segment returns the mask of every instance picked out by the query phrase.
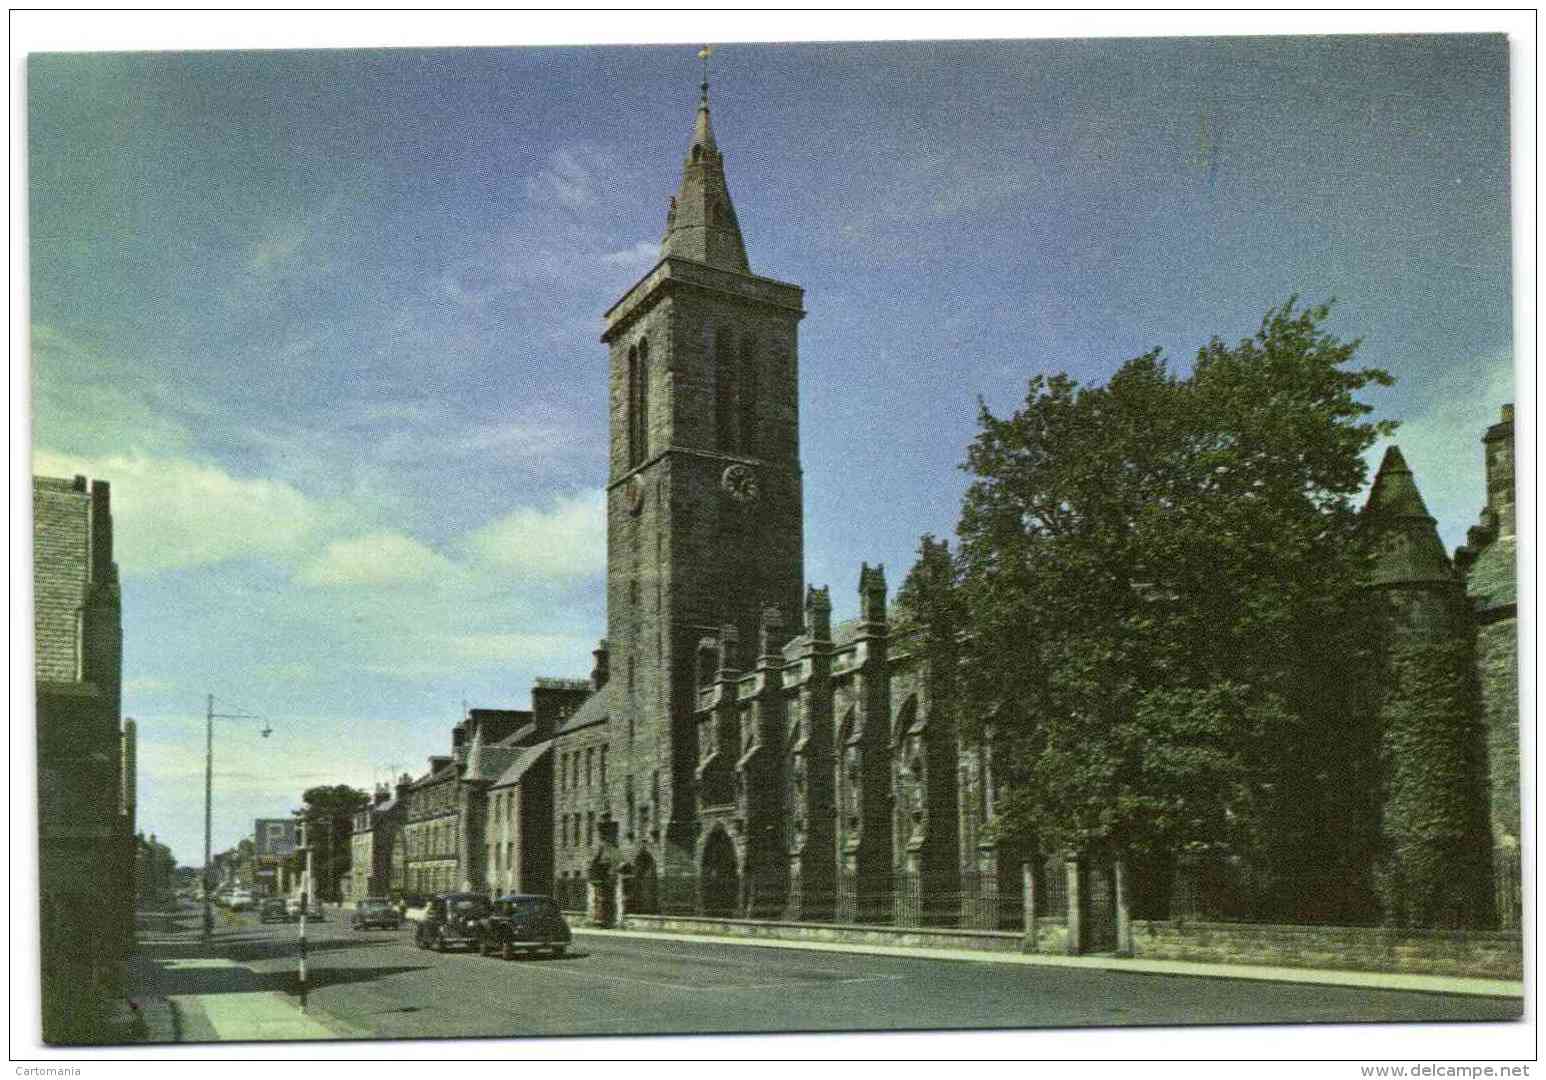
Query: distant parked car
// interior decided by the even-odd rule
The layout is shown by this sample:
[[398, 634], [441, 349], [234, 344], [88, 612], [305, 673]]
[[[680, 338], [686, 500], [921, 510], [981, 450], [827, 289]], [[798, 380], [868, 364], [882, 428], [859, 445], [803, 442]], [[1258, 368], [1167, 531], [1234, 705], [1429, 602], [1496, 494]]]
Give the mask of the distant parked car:
[[512, 959], [518, 950], [532, 954], [549, 949], [554, 956], [562, 956], [572, 939], [571, 931], [556, 903], [551, 897], [540, 895], [510, 895], [494, 900], [487, 915], [477, 923], [479, 954], [486, 956], [498, 953], [504, 960]]
[[235, 911], [252, 910], [256, 905], [256, 899], [250, 891], [240, 889], [232, 892], [227, 903], [230, 910]]
[[352, 929], [361, 930], [377, 927], [394, 930], [398, 929], [401, 924], [401, 917], [397, 910], [384, 898], [376, 897], [369, 897], [362, 900], [357, 904], [352, 920]]
[[291, 897], [286, 901], [288, 914], [292, 920], [298, 920], [304, 913], [308, 919], [319, 920], [323, 918], [323, 914], [320, 903], [307, 908], [305, 896], [301, 897]]
[[430, 898], [423, 920], [418, 923], [415, 932], [415, 942], [419, 947], [445, 951], [454, 946], [474, 946], [478, 939], [478, 924], [489, 912], [490, 902], [485, 895], [472, 893], [450, 893]]
[[288, 905], [285, 899], [281, 897], [270, 897], [262, 900], [259, 906], [259, 917], [260, 923], [267, 923], [272, 921], [285, 922], [289, 921]]

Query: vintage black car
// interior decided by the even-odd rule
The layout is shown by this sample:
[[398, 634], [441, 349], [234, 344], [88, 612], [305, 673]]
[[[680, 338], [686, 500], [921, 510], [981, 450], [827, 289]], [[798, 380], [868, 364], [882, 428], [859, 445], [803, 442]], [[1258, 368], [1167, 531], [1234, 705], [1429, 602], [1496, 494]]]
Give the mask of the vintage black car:
[[401, 916], [385, 897], [368, 897], [358, 902], [352, 918], [352, 929], [361, 930], [377, 927], [393, 930], [398, 929], [401, 923]]
[[259, 918], [261, 923], [267, 923], [271, 921], [289, 922], [289, 914], [286, 900], [282, 897], [270, 897], [261, 901], [259, 909]]
[[416, 925], [415, 942], [419, 947], [444, 951], [454, 946], [471, 946], [477, 943], [478, 924], [490, 911], [490, 901], [485, 895], [473, 893], [450, 893], [430, 898], [423, 919]]
[[494, 901], [485, 917], [477, 923], [479, 955], [489, 956], [496, 953], [506, 960], [512, 959], [517, 951], [532, 953], [548, 950], [555, 956], [562, 956], [572, 938], [571, 931], [553, 898], [541, 895], [508, 895]]

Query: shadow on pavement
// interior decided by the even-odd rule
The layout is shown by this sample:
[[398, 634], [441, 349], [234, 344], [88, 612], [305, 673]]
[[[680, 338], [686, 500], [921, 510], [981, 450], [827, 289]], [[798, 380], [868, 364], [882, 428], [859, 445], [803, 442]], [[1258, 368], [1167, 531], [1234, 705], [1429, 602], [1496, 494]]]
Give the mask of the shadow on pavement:
[[[265, 992], [282, 992], [293, 995], [299, 992], [298, 974], [294, 969], [274, 972], [256, 972], [244, 967], [213, 967], [177, 968], [174, 961], [152, 961], [152, 970], [145, 973], [146, 981], [152, 985], [156, 993], [163, 997]], [[314, 992], [325, 987], [372, 981], [407, 972], [423, 970], [422, 966], [397, 965], [375, 967], [314, 969], [308, 972], [308, 991]]]
[[[270, 937], [253, 937], [226, 940], [218, 943], [220, 954], [242, 963], [295, 957], [298, 953], [298, 943], [295, 938], [277, 939]], [[334, 938], [319, 940], [308, 940], [307, 951], [309, 956], [321, 953], [408, 943], [385, 937], [379, 938], [361, 937], [357, 938]]]

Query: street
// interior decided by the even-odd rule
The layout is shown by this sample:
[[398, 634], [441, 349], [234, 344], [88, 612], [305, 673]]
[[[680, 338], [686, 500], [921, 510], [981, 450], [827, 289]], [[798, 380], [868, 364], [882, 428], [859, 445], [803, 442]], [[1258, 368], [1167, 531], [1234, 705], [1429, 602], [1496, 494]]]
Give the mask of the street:
[[[295, 1010], [297, 927], [292, 924], [259, 925], [252, 913], [225, 917], [213, 944], [202, 945], [193, 926], [144, 944], [158, 993], [172, 998], [185, 1042], [254, 1037], [253, 1029], [277, 1038], [416, 1038], [484, 1036], [719, 1033], [1377, 1021], [1506, 1020], [1519, 1018], [1523, 1003], [1516, 999], [1131, 973], [912, 956], [900, 957], [647, 938], [579, 930], [568, 957], [505, 961], [471, 952], [435, 953], [414, 947], [411, 923], [396, 931], [351, 931], [343, 915], [329, 910], [327, 922], [308, 925], [308, 1014]], [[275, 1018], [254, 1028], [254, 1007]]]

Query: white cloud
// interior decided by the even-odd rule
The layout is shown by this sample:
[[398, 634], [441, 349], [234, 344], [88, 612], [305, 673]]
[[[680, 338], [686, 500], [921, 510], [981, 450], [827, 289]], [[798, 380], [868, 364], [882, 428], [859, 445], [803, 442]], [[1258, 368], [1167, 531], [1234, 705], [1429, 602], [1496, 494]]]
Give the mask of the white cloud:
[[[137, 452], [176, 452], [191, 443], [189, 431], [166, 401], [166, 392], [149, 381], [147, 364], [134, 365], [85, 347], [46, 325], [34, 324], [30, 327], [33, 377], [33, 441], [36, 446], [62, 453], [93, 454]], [[187, 406], [186, 390], [181, 403]]]
[[38, 451], [33, 458], [34, 474], [67, 477], [80, 474], [112, 484], [112, 509], [115, 522], [115, 556], [125, 575], [251, 558], [285, 559], [294, 557], [331, 516], [329, 510], [287, 484], [263, 478], [237, 478], [214, 466], [179, 458], [136, 455], [89, 458]]
[[601, 256], [601, 262], [606, 265], [627, 268], [639, 274], [652, 267], [660, 260], [660, 244], [648, 241], [639, 241], [629, 248], [606, 253]]
[[379, 532], [330, 542], [319, 557], [310, 561], [297, 575], [296, 580], [303, 584], [322, 587], [355, 586], [378, 587], [421, 582], [443, 575], [453, 569], [448, 561], [425, 545], [404, 534], [396, 532]]
[[293, 221], [278, 226], [274, 232], [257, 240], [251, 246], [248, 261], [249, 267], [258, 274], [265, 275], [278, 272], [291, 262], [299, 252], [306, 239], [306, 231], [303, 222]]
[[375, 674], [401, 679], [442, 678], [449, 671], [469, 672], [489, 668], [529, 667], [539, 670], [581, 671], [588, 662], [592, 638], [576, 634], [512, 631], [474, 631], [461, 633], [428, 634], [418, 633], [378, 643], [364, 669]]
[[1429, 510], [1437, 522], [1446, 546], [1452, 549], [1464, 541], [1466, 529], [1475, 523], [1486, 499], [1482, 438], [1489, 426], [1499, 421], [1501, 404], [1516, 401], [1512, 352], [1504, 349], [1469, 363], [1452, 365], [1441, 384], [1432, 388], [1431, 402], [1425, 410], [1404, 420], [1392, 440], [1383, 440], [1367, 454], [1371, 477], [1390, 442], [1399, 445]]
[[528, 199], [539, 205], [555, 204], [569, 211], [578, 211], [594, 205], [597, 199], [596, 174], [607, 172], [608, 164], [606, 157], [594, 148], [583, 146], [572, 146], [559, 148], [549, 156], [546, 166], [527, 181]]
[[605, 502], [603, 492], [596, 491], [555, 499], [549, 510], [522, 507], [471, 533], [467, 541], [475, 556], [491, 567], [540, 577], [569, 578], [602, 574], [606, 564]]

